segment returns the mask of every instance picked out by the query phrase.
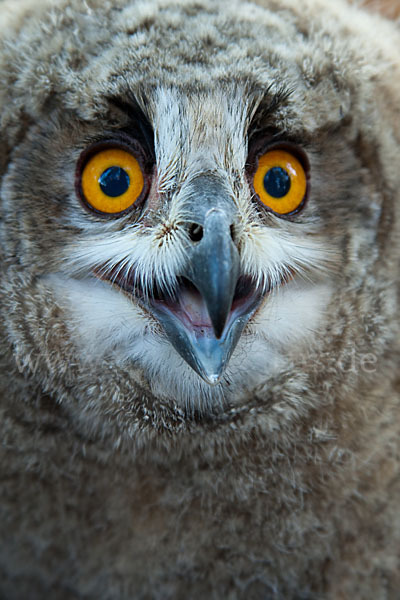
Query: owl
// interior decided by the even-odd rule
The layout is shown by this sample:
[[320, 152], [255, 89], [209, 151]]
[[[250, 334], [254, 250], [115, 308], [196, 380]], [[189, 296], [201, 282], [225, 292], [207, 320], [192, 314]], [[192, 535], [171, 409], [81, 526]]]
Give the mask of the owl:
[[395, 19], [340, 0], [31, 0], [0, 4], [0, 104], [1, 108], [0, 269], [1, 508], [0, 597], [5, 600], [397, 600], [400, 596], [400, 402], [399, 398], [400, 126], [400, 34]]

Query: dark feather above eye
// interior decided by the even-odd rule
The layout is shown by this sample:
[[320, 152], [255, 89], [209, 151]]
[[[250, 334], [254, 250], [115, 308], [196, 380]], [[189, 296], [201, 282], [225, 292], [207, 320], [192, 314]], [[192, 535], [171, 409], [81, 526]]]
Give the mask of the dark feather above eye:
[[155, 161], [154, 132], [151, 123], [136, 99], [132, 94], [126, 99], [115, 97], [109, 98], [109, 102], [127, 115], [130, 120], [129, 126], [124, 130], [131, 135], [134, 130], [134, 136], [141, 144], [151, 158]]
[[[249, 144], [251, 144], [254, 138], [260, 137], [264, 135], [267, 129], [270, 133], [272, 128], [274, 128], [274, 122], [273, 120], [274, 114], [279, 107], [285, 104], [293, 92], [292, 90], [283, 85], [277, 89], [273, 91], [270, 85], [262, 94], [262, 100], [258, 104], [257, 108], [250, 122], [248, 132]], [[275, 133], [280, 133], [276, 129]], [[261, 92], [258, 90], [257, 95]]]

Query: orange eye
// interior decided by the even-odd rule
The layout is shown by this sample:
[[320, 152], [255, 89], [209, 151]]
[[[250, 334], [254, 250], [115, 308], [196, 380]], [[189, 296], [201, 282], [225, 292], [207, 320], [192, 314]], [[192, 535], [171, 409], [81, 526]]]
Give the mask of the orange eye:
[[140, 197], [144, 188], [144, 177], [138, 160], [129, 152], [118, 148], [107, 148], [91, 157], [84, 167], [81, 177], [81, 187], [84, 199], [89, 206], [97, 211], [108, 214], [118, 214], [132, 206]]
[[296, 157], [288, 151], [280, 149], [276, 149], [267, 152], [259, 158], [258, 165], [253, 181], [254, 190], [261, 201], [274, 212], [280, 215], [286, 215], [291, 213], [298, 209], [305, 199], [307, 190], [307, 177], [304, 168]]

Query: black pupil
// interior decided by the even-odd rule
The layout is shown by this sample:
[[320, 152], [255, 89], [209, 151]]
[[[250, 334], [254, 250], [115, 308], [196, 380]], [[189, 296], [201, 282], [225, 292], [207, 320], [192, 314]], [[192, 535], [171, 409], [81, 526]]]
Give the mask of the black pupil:
[[120, 167], [116, 166], [112, 166], [104, 171], [100, 177], [99, 180], [100, 187], [104, 194], [111, 197], [117, 197], [121, 195], [126, 192], [129, 187], [130, 179], [128, 174], [125, 170]]
[[291, 180], [289, 175], [287, 171], [280, 167], [273, 167], [266, 172], [264, 179], [264, 187], [267, 193], [271, 196], [275, 198], [281, 198], [287, 195], [290, 189], [291, 185]]

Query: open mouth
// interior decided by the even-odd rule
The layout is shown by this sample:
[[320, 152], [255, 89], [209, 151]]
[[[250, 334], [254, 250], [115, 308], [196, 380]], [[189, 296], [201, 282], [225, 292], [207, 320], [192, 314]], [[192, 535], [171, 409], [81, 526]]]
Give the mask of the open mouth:
[[96, 275], [116, 285], [131, 296], [148, 312], [154, 316], [161, 326], [168, 339], [184, 360], [209, 384], [214, 385], [219, 382], [245, 326], [268, 291], [257, 287], [250, 276], [241, 275], [237, 281], [230, 308], [225, 317], [224, 323], [217, 330], [210, 316], [207, 304], [203, 296], [194, 284], [185, 276], [178, 277], [173, 293], [169, 294], [160, 290], [159, 286], [154, 285], [152, 295], [145, 294], [134, 275], [120, 275], [119, 270], [115, 268], [111, 270], [97, 271]]
[[190, 366], [209, 384], [214, 385], [218, 383], [233, 352], [245, 326], [256, 309], [262, 298], [261, 291], [255, 287], [250, 278], [242, 277], [238, 280], [232, 303], [221, 332], [217, 334], [209, 314], [205, 300], [196, 287], [186, 278], [180, 278], [178, 291], [174, 300], [154, 299], [150, 302], [153, 313], [161, 323], [169, 339], [173, 345]]
[[185, 277], [178, 278], [178, 284], [174, 297], [159, 294], [154, 296], [150, 301], [150, 305], [158, 311], [170, 312], [176, 318], [180, 320], [183, 326], [189, 330], [193, 330], [199, 335], [203, 334], [207, 335], [207, 330], [209, 330], [209, 334], [219, 338], [225, 337], [234, 320], [247, 313], [254, 303], [260, 294], [259, 294], [250, 277], [241, 276], [237, 283], [231, 307], [224, 327], [222, 331], [221, 335], [215, 335], [214, 328], [205, 302], [200, 292], [192, 282]]

